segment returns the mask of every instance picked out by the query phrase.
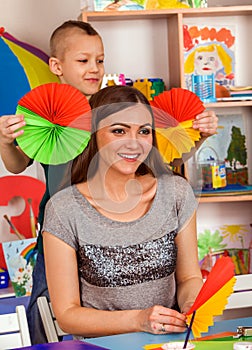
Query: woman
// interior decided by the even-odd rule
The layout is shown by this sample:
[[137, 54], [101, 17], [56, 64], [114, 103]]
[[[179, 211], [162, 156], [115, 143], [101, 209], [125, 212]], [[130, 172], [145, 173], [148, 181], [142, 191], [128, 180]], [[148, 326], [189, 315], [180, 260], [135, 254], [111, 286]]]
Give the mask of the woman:
[[[52, 305], [60, 327], [67, 332], [78, 336], [91, 337], [142, 331], [156, 334], [186, 331], [186, 318], [184, 314], [191, 306], [202, 285], [202, 280], [197, 258], [196, 220], [195, 215], [196, 201], [191, 188], [183, 177], [173, 174], [163, 162], [157, 149], [153, 115], [148, 101], [142, 93], [132, 87], [124, 86], [112, 86], [101, 90], [89, 99], [92, 109], [92, 135], [87, 149], [74, 160], [72, 171], [72, 185], [53, 196], [47, 206], [43, 231], [46, 273]], [[175, 310], [176, 300], [180, 311]]]

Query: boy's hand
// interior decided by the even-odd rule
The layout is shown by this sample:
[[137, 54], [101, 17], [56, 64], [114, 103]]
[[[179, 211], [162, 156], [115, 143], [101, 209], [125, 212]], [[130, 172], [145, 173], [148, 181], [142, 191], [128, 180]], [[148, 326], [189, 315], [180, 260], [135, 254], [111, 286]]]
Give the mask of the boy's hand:
[[213, 135], [216, 134], [218, 125], [218, 118], [215, 113], [214, 111], [204, 111], [204, 112], [196, 116], [196, 118], [194, 122], [193, 123], [193, 128], [199, 130], [201, 134], [201, 136], [205, 138]]
[[24, 116], [22, 115], [7, 115], [9, 116], [4, 116], [0, 117], [0, 140], [1, 144], [9, 144], [13, 143], [14, 139], [22, 134], [23, 134], [23, 130], [16, 131], [25, 125]]

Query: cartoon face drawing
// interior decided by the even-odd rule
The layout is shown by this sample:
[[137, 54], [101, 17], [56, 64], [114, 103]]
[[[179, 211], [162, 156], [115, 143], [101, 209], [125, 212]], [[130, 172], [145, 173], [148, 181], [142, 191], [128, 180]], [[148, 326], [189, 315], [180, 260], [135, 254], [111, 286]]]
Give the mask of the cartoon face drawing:
[[212, 51], [199, 51], [195, 53], [195, 58], [194, 62], [195, 68], [195, 73], [201, 75], [209, 75], [214, 73], [214, 74], [218, 71], [223, 68], [223, 66], [216, 50]]

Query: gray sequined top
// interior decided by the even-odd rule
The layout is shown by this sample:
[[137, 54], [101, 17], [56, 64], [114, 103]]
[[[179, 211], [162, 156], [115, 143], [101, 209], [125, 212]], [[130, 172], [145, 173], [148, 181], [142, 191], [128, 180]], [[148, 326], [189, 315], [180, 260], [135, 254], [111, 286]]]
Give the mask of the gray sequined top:
[[75, 186], [64, 189], [53, 196], [47, 204], [43, 230], [51, 233], [61, 239], [76, 250], [78, 259], [78, 266], [80, 279], [81, 301], [83, 306], [106, 310], [135, 309], [146, 308], [157, 304], [172, 308], [175, 302], [175, 272], [177, 251], [174, 240], [178, 232], [191, 216], [196, 207], [196, 201], [192, 189], [183, 177], [171, 175], [164, 175], [158, 179], [157, 191], [150, 210], [141, 218], [127, 223], [112, 220], [103, 216], [94, 208], [90, 204]]

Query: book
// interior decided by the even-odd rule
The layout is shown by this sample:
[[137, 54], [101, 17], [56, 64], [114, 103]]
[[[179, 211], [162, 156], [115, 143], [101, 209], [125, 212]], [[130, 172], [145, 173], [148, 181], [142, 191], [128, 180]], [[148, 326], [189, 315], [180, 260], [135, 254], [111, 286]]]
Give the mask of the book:
[[230, 91], [236, 92], [243, 91], [252, 90], [252, 86], [230, 86]]
[[235, 96], [227, 97], [223, 97], [217, 98], [217, 102], [220, 101], [218, 102], [224, 101], [222, 102], [226, 101], [230, 102], [235, 101], [241, 101], [252, 100], [252, 95], [248, 95], [244, 94], [246, 95]]

